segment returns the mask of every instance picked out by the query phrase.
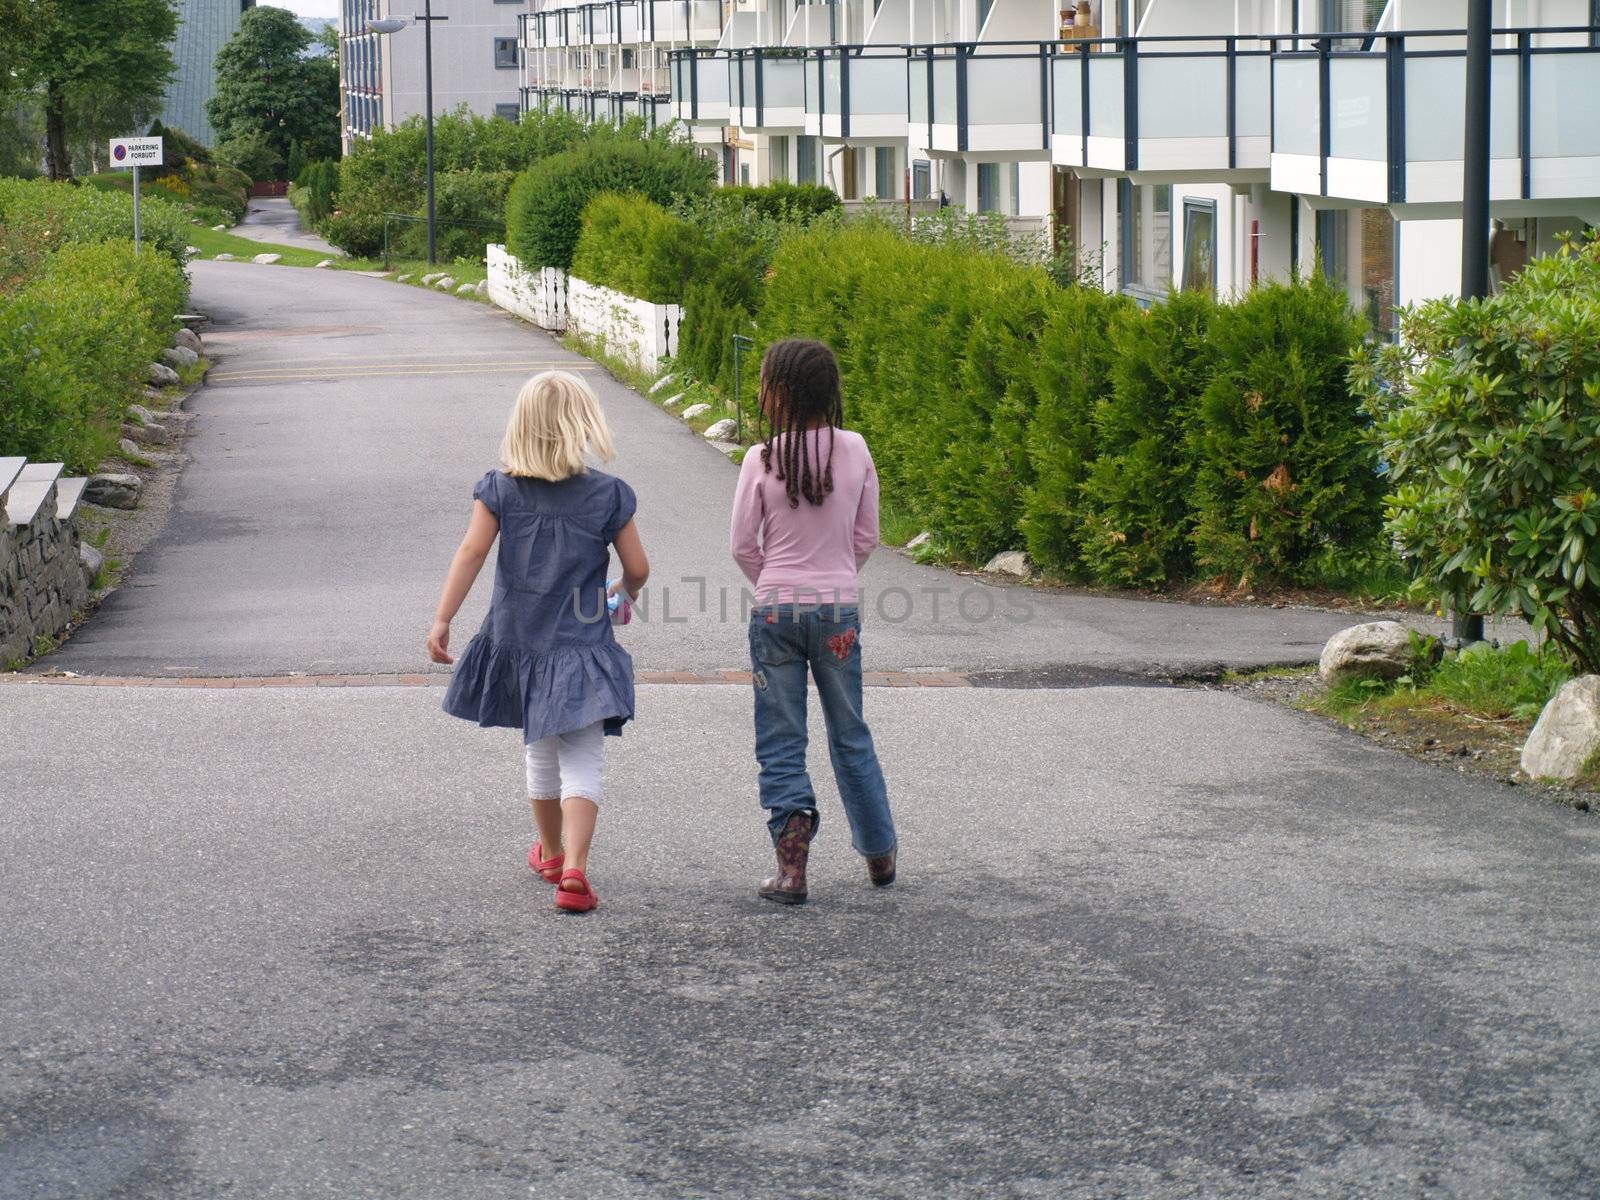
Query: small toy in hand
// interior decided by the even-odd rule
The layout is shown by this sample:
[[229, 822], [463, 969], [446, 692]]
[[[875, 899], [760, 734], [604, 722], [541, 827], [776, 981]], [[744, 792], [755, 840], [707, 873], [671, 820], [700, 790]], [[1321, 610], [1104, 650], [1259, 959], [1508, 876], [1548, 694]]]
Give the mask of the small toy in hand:
[[625, 592], [618, 588], [614, 591], [609, 589], [615, 588], [617, 581], [611, 581], [608, 587], [607, 606], [610, 620], [613, 625], [625, 625], [631, 622], [631, 605]]

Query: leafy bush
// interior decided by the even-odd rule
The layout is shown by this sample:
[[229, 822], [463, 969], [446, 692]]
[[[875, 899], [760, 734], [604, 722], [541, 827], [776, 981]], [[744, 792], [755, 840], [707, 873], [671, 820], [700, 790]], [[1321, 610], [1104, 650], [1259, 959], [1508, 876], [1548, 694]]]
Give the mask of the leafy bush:
[[525, 265], [570, 267], [582, 226], [582, 215], [592, 198], [604, 192], [636, 193], [665, 206], [682, 197], [704, 194], [711, 188], [715, 172], [712, 162], [699, 157], [691, 146], [661, 135], [640, 139], [621, 135], [600, 135], [581, 145], [538, 162], [517, 178], [506, 204], [508, 247]]
[[843, 210], [842, 200], [831, 188], [817, 184], [796, 184], [780, 181], [760, 186], [730, 186], [717, 188], [710, 195], [710, 201], [722, 210], [748, 210], [774, 220], [788, 220], [818, 216]]
[[1319, 277], [1303, 284], [1274, 284], [1254, 290], [1235, 304], [1218, 309], [1208, 336], [1216, 365], [1202, 399], [1193, 448], [1196, 462], [1194, 548], [1197, 567], [1215, 575], [1238, 576], [1241, 581], [1306, 580], [1329, 552], [1366, 552], [1380, 530], [1382, 482], [1377, 472], [1376, 449], [1351, 386], [1348, 365], [1365, 332], [1364, 322], [1351, 311], [1343, 293]]
[[1586, 672], [1600, 672], [1600, 246], [1591, 240], [1530, 264], [1494, 297], [1478, 301], [1438, 300], [1401, 313], [1401, 345], [1377, 351], [1362, 374], [1389, 468], [1388, 528], [1405, 553], [1414, 557], [1421, 586], [1446, 605], [1469, 612], [1521, 614]]
[[1094, 360], [1103, 370], [1109, 358], [1109, 388], [1092, 410], [1095, 457], [1083, 481], [1083, 523], [1081, 547], [1084, 568], [1098, 582], [1113, 586], [1158, 587], [1188, 575], [1192, 564], [1188, 536], [1195, 463], [1192, 456], [1198, 401], [1209, 381], [1214, 362], [1207, 336], [1217, 306], [1209, 296], [1193, 292], [1172, 294], [1166, 302], [1147, 309], [1122, 308], [1106, 331], [1105, 353]]
[[295, 178], [295, 185], [297, 190], [296, 207], [305, 222], [310, 226], [316, 227], [333, 212], [335, 195], [338, 181], [338, 164], [331, 160], [320, 160], [306, 165]]
[[319, 231], [328, 241], [350, 256], [372, 258], [381, 255], [384, 247], [384, 217], [381, 213], [351, 212], [335, 212], [320, 225]]
[[222, 161], [258, 181], [279, 179], [286, 162], [269, 135], [262, 130], [250, 130], [219, 143], [216, 153]]
[[[1082, 490], [1093, 461], [1095, 446], [1093, 417], [1098, 403], [1109, 393], [1113, 353], [1108, 332], [1113, 321], [1133, 307], [1127, 298], [1109, 296], [1097, 289], [1058, 289], [1049, 313], [1038, 332], [1036, 348], [1021, 368], [1036, 399], [1025, 435], [1032, 479], [1026, 491], [1020, 528], [1031, 556], [1042, 569], [1065, 576], [1079, 575], [1086, 531], [1100, 524], [1086, 506]], [[996, 258], [996, 252], [957, 251]]]
[[[69, 243], [133, 237], [133, 212], [131, 195], [42, 180], [0, 179], [0, 223], [19, 236], [39, 235], [51, 249]], [[142, 234], [145, 242], [180, 266], [185, 262], [188, 237], [183, 209], [152, 196], [142, 204]]]
[[587, 281], [658, 304], [679, 304], [686, 281], [701, 269], [705, 248], [694, 229], [685, 221], [642, 196], [603, 193], [590, 202], [583, 215], [583, 230], [573, 256], [572, 273]]
[[0, 447], [7, 453], [64, 461], [71, 470], [93, 470], [100, 455], [113, 446], [128, 404], [139, 392], [149, 362], [164, 343], [186, 287], [181, 270], [169, 258], [147, 252], [135, 254], [132, 242], [112, 240], [101, 244], [67, 244], [44, 261], [39, 278], [9, 298], [0, 299]]

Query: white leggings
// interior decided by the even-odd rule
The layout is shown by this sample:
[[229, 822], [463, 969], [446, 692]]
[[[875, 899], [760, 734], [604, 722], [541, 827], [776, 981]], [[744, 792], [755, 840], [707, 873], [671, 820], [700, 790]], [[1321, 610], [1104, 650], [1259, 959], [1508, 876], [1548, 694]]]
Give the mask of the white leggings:
[[536, 799], [583, 797], [599, 805], [603, 796], [603, 723], [598, 721], [584, 728], [544, 738], [526, 745], [526, 774], [529, 797]]

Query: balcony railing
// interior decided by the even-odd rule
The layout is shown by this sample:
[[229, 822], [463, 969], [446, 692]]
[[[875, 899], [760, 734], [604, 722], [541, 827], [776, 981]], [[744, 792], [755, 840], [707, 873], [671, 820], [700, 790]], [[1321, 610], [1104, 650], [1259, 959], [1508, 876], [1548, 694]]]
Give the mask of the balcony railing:
[[691, 123], [727, 124], [730, 111], [730, 74], [728, 53], [713, 50], [687, 49], [673, 51], [671, 57], [673, 114], [676, 119]]
[[746, 129], [782, 130], [802, 130], [805, 124], [806, 104], [805, 52], [799, 49], [751, 48], [729, 51], [730, 123]]
[[813, 136], [840, 139], [903, 139], [908, 133], [908, 83], [907, 50], [902, 46], [826, 46], [810, 51], [806, 69], [805, 106], [805, 132]]
[[942, 152], [1003, 154], [1011, 157], [1043, 158], [1050, 148], [1049, 125], [1050, 54], [1055, 43], [961, 43], [910, 47], [908, 117], [911, 124], [925, 127], [929, 149]]
[[[1461, 31], [1318, 35], [1284, 43], [1273, 58], [1271, 184], [1276, 189], [1371, 204], [1448, 207], [1460, 205], [1464, 135], [1465, 53]], [[1500, 205], [1600, 197], [1600, 50], [1591, 27], [1497, 29], [1491, 57], [1490, 143], [1491, 201]]]
[[1177, 178], [1185, 175], [1234, 180], [1267, 178], [1270, 149], [1270, 49], [1258, 38], [1152, 38], [1108, 39], [1054, 45], [1052, 52], [1052, 160], [1058, 164], [1114, 173], [1137, 171]]

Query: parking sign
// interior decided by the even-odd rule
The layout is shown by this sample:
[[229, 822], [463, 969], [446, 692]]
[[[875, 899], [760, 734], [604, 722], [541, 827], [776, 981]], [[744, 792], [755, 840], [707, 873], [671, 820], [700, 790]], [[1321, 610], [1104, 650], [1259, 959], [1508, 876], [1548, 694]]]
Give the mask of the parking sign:
[[110, 139], [110, 156], [112, 166], [119, 168], [163, 165], [163, 139], [159, 137], [130, 137]]

